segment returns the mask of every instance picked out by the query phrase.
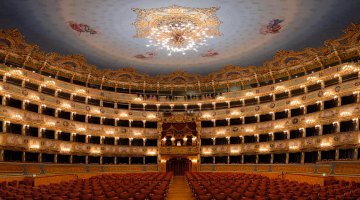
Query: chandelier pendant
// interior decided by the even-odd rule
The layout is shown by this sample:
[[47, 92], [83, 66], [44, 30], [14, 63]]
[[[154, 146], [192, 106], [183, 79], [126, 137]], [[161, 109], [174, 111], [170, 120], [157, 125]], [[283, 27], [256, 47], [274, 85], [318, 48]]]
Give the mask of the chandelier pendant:
[[193, 8], [177, 6], [169, 6], [171, 7], [152, 9], [133, 9], [139, 16], [134, 24], [137, 30], [136, 38], [146, 38], [148, 41], [147, 47], [155, 47], [158, 49], [162, 49], [166, 50], [169, 56], [175, 53], [181, 53], [185, 55], [187, 51], [198, 51], [198, 48], [207, 44], [208, 39], [221, 35], [220, 31], [218, 30], [221, 23], [215, 14], [219, 7], [203, 8]]

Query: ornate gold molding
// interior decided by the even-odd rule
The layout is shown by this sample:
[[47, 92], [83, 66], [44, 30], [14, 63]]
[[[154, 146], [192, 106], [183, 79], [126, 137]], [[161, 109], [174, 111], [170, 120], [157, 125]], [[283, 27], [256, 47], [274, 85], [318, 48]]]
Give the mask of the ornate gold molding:
[[132, 68], [121, 68], [117, 70], [101, 70], [96, 68], [96, 66], [88, 64], [83, 56], [79, 55], [61, 55], [57, 53], [44, 53], [37, 45], [29, 44], [25, 41], [24, 36], [16, 29], [8, 29], [0, 31], [1, 46], [0, 50], [0, 54], [5, 57], [10, 57], [14, 61], [20, 63], [26, 62], [33, 67], [56, 71], [60, 71], [66, 74], [74, 74], [85, 79], [89, 75], [94, 78], [100, 79], [105, 78], [111, 83], [131, 85], [129, 82], [143, 84], [145, 81], [148, 85], [161, 83], [163, 87], [173, 87], [177, 86], [188, 87], [197, 87], [199, 83], [206, 85], [213, 80], [217, 80], [217, 84], [222, 84], [232, 82], [237, 82], [254, 80], [254, 74], [257, 74], [257, 79], [260, 80], [271, 75], [276, 77], [283, 73], [294, 73], [304, 69], [310, 69], [323, 65], [351, 57], [360, 56], [359, 39], [360, 34], [360, 24], [353, 24], [344, 30], [344, 34], [340, 38], [326, 41], [324, 46], [319, 48], [307, 48], [301, 51], [281, 50], [277, 52], [272, 60], [265, 62], [261, 67], [251, 66], [245, 67], [229, 65], [217, 71], [204, 76], [197, 74], [193, 74], [182, 71], [177, 71], [164, 75], [151, 76], [138, 72]]

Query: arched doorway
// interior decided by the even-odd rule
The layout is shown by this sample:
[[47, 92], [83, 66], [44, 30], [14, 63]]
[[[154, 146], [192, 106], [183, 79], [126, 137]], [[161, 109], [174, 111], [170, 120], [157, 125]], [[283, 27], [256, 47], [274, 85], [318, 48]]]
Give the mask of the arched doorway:
[[186, 158], [171, 158], [173, 159], [169, 159], [166, 163], [166, 171], [169, 172], [173, 172], [174, 174], [174, 176], [182, 176], [184, 175], [186, 171], [191, 171], [191, 164], [192, 164], [190, 160]]

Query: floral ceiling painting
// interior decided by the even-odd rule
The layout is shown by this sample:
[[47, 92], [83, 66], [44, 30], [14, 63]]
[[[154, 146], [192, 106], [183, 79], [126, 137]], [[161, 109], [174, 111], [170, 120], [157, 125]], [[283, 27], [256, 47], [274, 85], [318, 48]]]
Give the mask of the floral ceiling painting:
[[[353, 23], [360, 23], [359, 0], [328, 0], [305, 1], [301, 0], [229, 0], [207, 1], [177, 0], [158, 0], [154, 1], [144, 0], [100, 0], [12, 0], [10, 1], [1, 1], [0, 29], [18, 29], [28, 43], [37, 45], [46, 53], [56, 52], [62, 55], [82, 55], [87, 63], [94, 65], [100, 69], [120, 69], [131, 68], [138, 72], [153, 76], [181, 71], [204, 75], [221, 70], [228, 65], [245, 67], [250, 66], [260, 66], [274, 57], [279, 50], [292, 51], [300, 51], [306, 48], [323, 46], [325, 41], [340, 37], [344, 29]], [[180, 43], [187, 39], [189, 34], [192, 38], [189, 43], [192, 50], [169, 55], [169, 52], [156, 46], [167, 42], [166, 29], [161, 29], [165, 25], [179, 35], [172, 35], [169, 40]], [[198, 27], [202, 31], [198, 33], [204, 37], [196, 41]], [[200, 45], [195, 48], [191, 47], [193, 41]], [[149, 45], [150, 35], [155, 45]], [[163, 36], [157, 37], [158, 32], [162, 30]], [[187, 33], [178, 33], [185, 30], [193, 30]], [[159, 43], [154, 40], [162, 37]], [[187, 26], [175, 26], [182, 23]], [[0, 45], [8, 45], [0, 41]]]

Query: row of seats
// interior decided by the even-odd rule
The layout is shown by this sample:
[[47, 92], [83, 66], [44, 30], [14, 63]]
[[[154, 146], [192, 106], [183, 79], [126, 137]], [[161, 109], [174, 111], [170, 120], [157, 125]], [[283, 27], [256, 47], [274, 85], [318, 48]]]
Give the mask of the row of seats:
[[168, 173], [152, 172], [154, 173], [146, 173], [108, 174], [96, 176], [86, 179], [80, 179], [72, 181], [63, 182], [56, 184], [44, 185], [37, 187], [32, 187], [34, 186], [20, 184], [17, 186], [4, 186], [0, 188], [0, 199], [11, 200], [69, 200], [67, 199], [76, 200], [98, 200], [111, 199], [113, 200], [124, 199], [145, 200], [143, 199], [156, 200], [164, 200], [166, 197], [170, 182], [174, 174]]
[[304, 200], [333, 200], [337, 199], [346, 200], [355, 200], [360, 199], [360, 188], [358, 184], [346, 182], [334, 182], [325, 186], [315, 185], [311, 185], [307, 183], [301, 183], [280, 178], [273, 179], [257, 174], [231, 173], [222, 173], [200, 172], [192, 173], [190, 172], [186, 173], [186, 178], [196, 200], [239, 200], [237, 199], [249, 200], [253, 199], [260, 200], [291, 200], [295, 199]]

